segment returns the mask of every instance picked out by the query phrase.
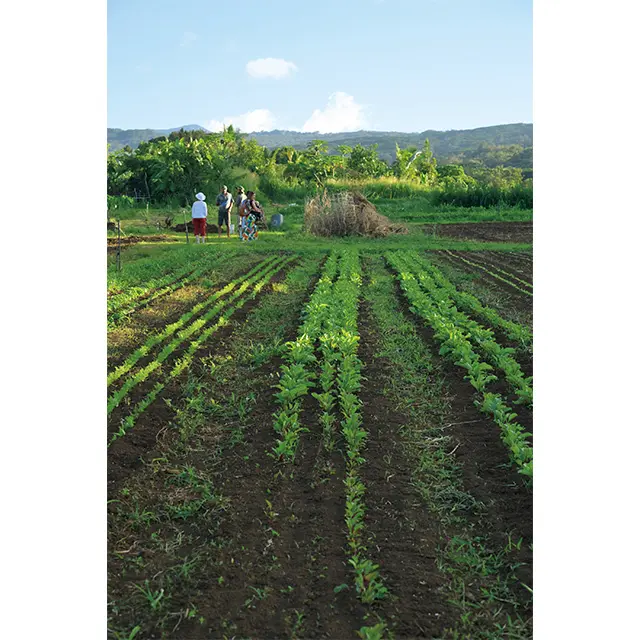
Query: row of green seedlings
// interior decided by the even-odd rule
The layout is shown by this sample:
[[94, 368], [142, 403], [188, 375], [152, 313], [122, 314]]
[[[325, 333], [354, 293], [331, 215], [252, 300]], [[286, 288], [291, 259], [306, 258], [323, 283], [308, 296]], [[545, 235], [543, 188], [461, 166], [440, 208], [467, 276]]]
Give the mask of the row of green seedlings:
[[[533, 402], [532, 377], [525, 377], [519, 364], [513, 357], [514, 349], [501, 346], [496, 340], [492, 331], [482, 326], [457, 309], [450, 298], [447, 290], [437, 286], [434, 280], [427, 274], [421, 271], [413, 258], [409, 258], [407, 254], [395, 254], [396, 263], [401, 265], [405, 273], [411, 273], [418, 281], [421, 287], [429, 296], [443, 316], [449, 319], [459, 328], [464, 330], [466, 334], [495, 367], [503, 371], [510, 387], [517, 397], [515, 403], [527, 405], [531, 409]], [[497, 379], [494, 375], [493, 380]]]
[[488, 392], [486, 387], [497, 378], [490, 373], [492, 366], [481, 360], [468, 338], [468, 334], [442, 312], [442, 308], [423, 291], [414, 275], [407, 268], [406, 263], [399, 259], [396, 254], [388, 253], [384, 255], [397, 274], [400, 285], [412, 306], [412, 311], [427, 321], [433, 330], [435, 338], [441, 345], [440, 354], [448, 357], [453, 363], [467, 371], [466, 378], [480, 395], [480, 399], [475, 401], [476, 407], [482, 412], [490, 415], [500, 428], [502, 438], [519, 473], [530, 479], [533, 477], [533, 450], [528, 440], [531, 435], [516, 421], [517, 416], [505, 401], [500, 394]]
[[[357, 354], [360, 337], [358, 333], [358, 310], [362, 276], [359, 257], [355, 250], [343, 252], [340, 267], [340, 273], [333, 290], [334, 303], [330, 307], [330, 312], [326, 320], [326, 331], [320, 338], [332, 367], [336, 368], [335, 391], [341, 416], [340, 424], [345, 446], [346, 469], [345, 486], [345, 522], [347, 529], [348, 562], [353, 569], [356, 592], [361, 602], [370, 605], [388, 595], [388, 589], [384, 585], [380, 572], [380, 567], [369, 558], [365, 538], [365, 486], [359, 474], [361, 466], [365, 461], [362, 453], [368, 434], [362, 423], [362, 403], [357, 394], [361, 387], [361, 378], [362, 363]], [[359, 637], [372, 640], [383, 638], [387, 625], [382, 621], [373, 626], [364, 626], [356, 632]]]
[[276, 444], [272, 452], [279, 462], [294, 462], [300, 434], [307, 429], [301, 425], [300, 420], [303, 399], [307, 395], [315, 377], [313, 367], [317, 360], [314, 354], [315, 343], [319, 338], [332, 301], [331, 296], [333, 281], [337, 271], [337, 254], [333, 251], [325, 262], [321, 275], [311, 296], [303, 311], [303, 319], [298, 331], [298, 339], [285, 344], [284, 362], [280, 368], [280, 377], [275, 396], [281, 409], [274, 414], [274, 429], [277, 434]]
[[[364, 542], [365, 488], [357, 471], [363, 462], [362, 451], [368, 433], [362, 427], [361, 402], [357, 395], [360, 385], [362, 364], [357, 355], [358, 342], [357, 321], [361, 273], [357, 251], [344, 251], [340, 257], [338, 278], [333, 282], [337, 269], [337, 256], [335, 252], [329, 256], [317, 285], [304, 311], [304, 318], [297, 340], [288, 344], [276, 397], [282, 408], [275, 415], [274, 427], [279, 437], [273, 453], [283, 462], [293, 462], [300, 433], [309, 430], [300, 424], [300, 414], [303, 398], [307, 395], [315, 377], [312, 367], [317, 364], [316, 343], [321, 357], [319, 380], [321, 392], [312, 394], [324, 412], [320, 419], [325, 443], [331, 440], [336, 418], [333, 414], [334, 407], [339, 407], [341, 416], [340, 426], [346, 445], [346, 459], [347, 471], [345, 481], [346, 497], [345, 520], [347, 527], [349, 562], [355, 572], [355, 585], [358, 596], [363, 603], [370, 604], [386, 595], [387, 589], [382, 582], [378, 566], [366, 557], [366, 546]], [[372, 627], [364, 627], [357, 632], [363, 638], [381, 638], [385, 627], [384, 622]]]
[[115, 326], [125, 318], [147, 306], [159, 298], [167, 295], [178, 289], [187, 285], [199, 278], [220, 259], [215, 260], [209, 260], [195, 268], [191, 265], [176, 272], [171, 272], [160, 278], [148, 282], [146, 287], [133, 287], [122, 293], [112, 296], [107, 302], [107, 313], [108, 327], [111, 328]]
[[483, 262], [477, 262], [469, 258], [462, 257], [459, 253], [453, 254], [449, 251], [446, 251], [455, 257], [465, 260], [470, 264], [485, 269], [490, 268], [497, 272], [502, 274], [508, 278], [515, 281], [519, 284], [526, 287], [531, 291], [533, 290], [533, 284], [526, 280], [520, 278], [511, 271], [503, 268], [505, 265], [496, 264], [490, 260], [493, 257], [495, 261], [495, 256], [473, 256], [471, 257], [478, 259], [482, 258]]
[[483, 305], [476, 297], [469, 293], [457, 289], [453, 283], [448, 280], [440, 270], [425, 259], [417, 252], [410, 251], [406, 253], [419, 269], [430, 276], [437, 286], [445, 290], [456, 305], [461, 309], [477, 317], [492, 327], [502, 331], [507, 338], [517, 345], [518, 349], [527, 353], [531, 352], [533, 345], [533, 336], [530, 328], [503, 318], [494, 308]]
[[355, 572], [356, 590], [362, 602], [369, 604], [384, 597], [387, 593], [379, 574], [379, 567], [366, 557], [366, 546], [363, 538], [365, 509], [364, 499], [365, 487], [359, 476], [359, 469], [365, 461], [362, 452], [368, 433], [363, 427], [361, 412], [362, 403], [357, 394], [361, 387], [361, 377], [362, 363], [357, 354], [360, 337], [358, 333], [358, 310], [362, 276], [359, 258], [355, 250], [343, 252], [340, 268], [340, 274], [334, 286], [333, 296], [334, 300], [326, 323], [327, 331], [321, 338], [329, 352], [333, 352], [332, 360], [336, 369], [336, 393], [342, 419], [340, 424], [346, 447], [346, 504], [345, 519], [348, 535], [348, 545], [351, 555], [349, 562]]
[[[530, 262], [526, 264], [517, 258], [509, 260], [509, 256], [514, 256], [504, 252], [492, 251], [486, 253], [487, 264], [491, 266], [496, 266], [496, 262], [499, 267], [504, 267], [508, 268], [507, 274], [512, 275], [517, 274], [526, 278], [530, 278], [530, 272], [525, 267], [532, 267]], [[523, 283], [532, 288], [532, 284], [529, 280], [523, 279]], [[506, 262], [503, 262], [506, 256], [507, 258]]]
[[[246, 281], [238, 290], [225, 304], [226, 308], [215, 323], [209, 326], [200, 333], [195, 340], [191, 341], [188, 348], [183, 356], [177, 360], [166, 378], [157, 382], [151, 390], [138, 402], [130, 413], [122, 420], [118, 431], [114, 433], [109, 444], [124, 435], [134, 427], [137, 420], [169, 382], [181, 374], [190, 364], [196, 351], [208, 340], [210, 336], [220, 328], [228, 323], [230, 317], [250, 300], [256, 297], [276, 273], [289, 263], [297, 259], [293, 256], [275, 262], [269, 268]], [[152, 372], [158, 370], [162, 363], [158, 364], [156, 359], [135, 375], [136, 383], [137, 384], [147, 379]], [[122, 399], [121, 389], [117, 398], [111, 396], [108, 411], [109, 415]], [[233, 303], [255, 282], [250, 294]], [[200, 329], [206, 322], [203, 317], [203, 323], [198, 325]], [[136, 385], [129, 384], [127, 391]]]
[[493, 331], [479, 324], [457, 309], [451, 298], [449, 290], [438, 286], [433, 278], [427, 273], [422, 270], [422, 266], [412, 255], [400, 253], [395, 256], [397, 262], [403, 265], [404, 272], [411, 273], [417, 279], [421, 287], [429, 296], [443, 315], [455, 323], [457, 327], [463, 329], [482, 354], [486, 356], [492, 365], [503, 372], [510, 388], [518, 398], [514, 401], [531, 408], [533, 404], [533, 398], [532, 377], [525, 377], [520, 365], [513, 356], [515, 349], [508, 347], [504, 347], [496, 341]]
[[[472, 261], [458, 254], [455, 254], [448, 250], [444, 250], [444, 252], [455, 260], [459, 260], [468, 265], [482, 270], [484, 271], [493, 277], [505, 283], [524, 294], [533, 297], [533, 292], [523, 288], [510, 279], [507, 279], [501, 276], [482, 265]], [[527, 283], [531, 288], [533, 287]]]
[[[211, 306], [221, 298], [225, 296], [257, 273], [277, 260], [277, 256], [273, 256], [260, 263], [248, 272], [233, 280], [219, 290], [215, 292], [183, 314], [178, 320], [166, 326], [162, 330], [151, 335], [140, 347], [130, 354], [124, 362], [110, 373], [107, 378], [107, 388], [131, 370], [140, 359], [150, 354], [152, 350], [185, 326], [195, 316]], [[189, 328], [189, 333], [184, 333], [183, 338], [192, 334], [198, 327], [194, 329]]]
[[[479, 256], [483, 259], [483, 263], [475, 263], [479, 266], [488, 267], [506, 276], [533, 291], [533, 284], [530, 282], [519, 277], [513, 272], [518, 270], [513, 267], [513, 271], [509, 270], [503, 269], [504, 265], [499, 263], [497, 264], [491, 260], [492, 256]], [[493, 260], [495, 260], [495, 256], [493, 256]]]

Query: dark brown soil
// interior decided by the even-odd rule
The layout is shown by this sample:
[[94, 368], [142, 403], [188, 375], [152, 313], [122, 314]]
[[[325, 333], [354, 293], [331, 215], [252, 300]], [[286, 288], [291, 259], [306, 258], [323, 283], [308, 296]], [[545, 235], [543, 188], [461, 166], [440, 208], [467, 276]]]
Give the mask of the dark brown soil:
[[[500, 429], [493, 421], [479, 412], [474, 404], [474, 389], [463, 377], [463, 370], [443, 359], [443, 370], [450, 393], [451, 416], [447, 432], [457, 443], [452, 451], [460, 465], [465, 490], [486, 506], [486, 512], [482, 519], [482, 526], [498, 549], [505, 545], [505, 536], [508, 532], [515, 542], [522, 537], [523, 543], [516, 559], [523, 564], [517, 571], [518, 578], [525, 584], [532, 588], [533, 574], [531, 545], [533, 537], [533, 512], [532, 491], [525, 486], [522, 476], [518, 474], [509, 460], [507, 449], [500, 439]], [[406, 316], [411, 319], [419, 333], [435, 354], [440, 349], [431, 329], [411, 312], [407, 301], [399, 286], [395, 285], [401, 306]], [[526, 601], [529, 595], [523, 587], [522, 598]]]
[[376, 335], [369, 307], [365, 302], [362, 306], [358, 328], [361, 336], [359, 355], [365, 365], [363, 386], [359, 395], [363, 403], [363, 423], [369, 433], [364, 457], [366, 461], [362, 468], [363, 481], [368, 490], [365, 499], [368, 516], [366, 527], [372, 538], [369, 549], [374, 561], [381, 564], [381, 574], [391, 595], [377, 605], [398, 638], [432, 638], [441, 637], [445, 629], [455, 626], [457, 615], [446, 599], [445, 590], [447, 579], [436, 567], [436, 550], [443, 540], [438, 521], [426, 509], [419, 494], [412, 485], [412, 469], [402, 450], [402, 437], [400, 429], [407, 419], [395, 410], [389, 398], [384, 395], [384, 364], [375, 359]]
[[492, 242], [514, 242], [531, 243], [533, 239], [533, 222], [482, 222], [480, 223], [456, 223], [432, 225], [424, 225], [424, 231], [430, 235], [434, 234], [443, 237], [450, 237], [459, 239]]
[[507, 304], [520, 310], [529, 315], [532, 313], [533, 300], [532, 296], [529, 296], [499, 279], [495, 278], [483, 270], [478, 269], [459, 260], [442, 251], [435, 251], [430, 254], [462, 272], [474, 275], [474, 279], [481, 285], [494, 292], [498, 292], [504, 299]]
[[[133, 429], [124, 436], [114, 441], [108, 449], [108, 490], [115, 491], [121, 480], [125, 478], [138, 466], [141, 457], [152, 450], [157, 440], [164, 437], [175, 414], [174, 410], [167, 406], [164, 399], [176, 398], [180, 395], [181, 378], [170, 380], [155, 400], [140, 417]], [[157, 379], [150, 375], [147, 380], [133, 388], [121, 405], [114, 409], [108, 420], [108, 430], [109, 436], [118, 430], [121, 419], [127, 415], [127, 409], [136, 405], [154, 386]], [[236, 323], [243, 321], [253, 308], [257, 305], [265, 290], [263, 289], [259, 295], [249, 300], [232, 315], [232, 322], [219, 328], [210, 338], [209, 343], [196, 352], [195, 357], [212, 353], [211, 344], [218, 345], [230, 335]], [[166, 372], [170, 369], [171, 363], [177, 361], [189, 347], [188, 343], [176, 350], [164, 365]], [[279, 282], [285, 278], [286, 274], [281, 268], [270, 282]]]
[[[349, 638], [362, 624], [363, 609], [354, 597], [351, 576], [346, 564], [344, 525], [344, 464], [339, 451], [325, 457], [321, 449], [318, 416], [309, 397], [300, 420], [311, 432], [302, 434], [293, 466], [279, 463], [268, 455], [276, 440], [273, 424], [274, 403], [271, 389], [263, 394], [253, 413], [253, 423], [247, 434], [249, 457], [223, 457], [219, 470], [222, 491], [236, 508], [229, 512], [220, 526], [219, 536], [234, 541], [221, 553], [222, 566], [226, 567], [224, 591], [214, 582], [200, 594], [206, 605], [202, 610], [207, 620], [218, 623], [223, 620], [233, 620], [233, 632], [244, 638], [290, 638], [297, 611], [304, 614], [302, 638]], [[214, 626], [203, 629], [194, 624], [183, 629], [189, 638], [221, 637], [221, 629]], [[271, 589], [265, 600], [256, 600], [249, 609], [245, 604], [252, 588]], [[263, 379], [277, 370], [275, 361], [258, 376]], [[333, 588], [345, 583], [350, 587], [336, 594]], [[317, 468], [332, 470], [318, 477]], [[267, 509], [266, 499], [270, 500], [273, 509]]]
[[[242, 442], [218, 455], [225, 427], [214, 419], [198, 435], [198, 448], [192, 449], [190, 462], [206, 475], [231, 506], [211, 518], [211, 525], [192, 532], [200, 547], [208, 545], [211, 554], [188, 586], [173, 583], [171, 615], [192, 603], [198, 607], [197, 619], [179, 618], [176, 632], [162, 634], [144, 627], [140, 638], [162, 637], [194, 640], [214, 638], [322, 638], [339, 640], [356, 637], [353, 631], [376, 620], [363, 621], [368, 608], [358, 603], [345, 551], [344, 486], [345, 465], [339, 436], [334, 451], [323, 447], [316, 400], [307, 395], [301, 421], [310, 431], [302, 433], [294, 465], [283, 465], [269, 455], [277, 437], [273, 429], [273, 412], [277, 410], [273, 396], [280, 360], [276, 358], [248, 373], [256, 398]], [[446, 598], [446, 580], [435, 565], [436, 548], [443, 542], [438, 522], [427, 510], [411, 481], [411, 468], [400, 447], [402, 417], [384, 394], [384, 363], [374, 357], [378, 337], [368, 305], [362, 305], [359, 322], [361, 338], [359, 354], [365, 365], [361, 393], [363, 420], [369, 434], [361, 471], [367, 491], [365, 501], [367, 508], [366, 532], [370, 557], [381, 566], [381, 573], [391, 595], [372, 608], [383, 615], [399, 640], [442, 637], [444, 630], [455, 626], [457, 614]], [[447, 367], [446, 376], [451, 392], [451, 423], [447, 429], [458, 445], [452, 453], [461, 465], [465, 488], [487, 508], [477, 525], [479, 534], [490, 536], [498, 550], [504, 546], [506, 532], [525, 540], [517, 560], [525, 564], [518, 570], [521, 580], [531, 587], [531, 494], [511, 467], [496, 425], [479, 414], [473, 405], [473, 390], [456, 367]], [[180, 384], [171, 385], [143, 414], [132, 431], [109, 447], [109, 498], [116, 498], [126, 479], [139, 476], [141, 456], [148, 462], [165, 454], [176, 431], [170, 427], [176, 415], [162, 398], [180, 398]], [[234, 315], [235, 322], [220, 329], [197, 355], [224, 355], [228, 342], [238, 338], [235, 330], [260, 300], [256, 297]], [[403, 312], [415, 322], [423, 337], [436, 350], [432, 335], [410, 313], [404, 296], [400, 294]], [[127, 589], [132, 578], [114, 571], [113, 578], [117, 592]], [[122, 620], [135, 625], [135, 612], [123, 614]], [[292, 324], [284, 340], [294, 339], [298, 327]], [[132, 404], [142, 397], [143, 389], [133, 390]], [[158, 482], [156, 500], [162, 505], [162, 483]], [[304, 614], [301, 628], [295, 628], [297, 613]], [[273, 280], [284, 278], [282, 269]]]
[[465, 255], [468, 259], [478, 263], [492, 271], [496, 271], [502, 276], [513, 281], [528, 290], [527, 286], [522, 284], [519, 280], [526, 282], [530, 285], [533, 285], [532, 272], [532, 267], [524, 267], [523, 265], [515, 263], [508, 258], [503, 257], [499, 252], [466, 252]]
[[[149, 235], [147, 236], [128, 236], [120, 238], [120, 244], [122, 248], [135, 244], [143, 242], [181, 242], [184, 240], [175, 236], [163, 235]], [[118, 238], [108, 237], [107, 240], [107, 251], [111, 253], [117, 250], [118, 242]]]

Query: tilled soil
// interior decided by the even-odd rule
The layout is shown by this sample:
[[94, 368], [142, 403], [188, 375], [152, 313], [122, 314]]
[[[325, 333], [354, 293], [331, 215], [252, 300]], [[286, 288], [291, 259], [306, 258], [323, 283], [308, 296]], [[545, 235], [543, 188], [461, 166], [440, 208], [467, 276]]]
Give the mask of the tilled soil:
[[107, 249], [108, 253], [116, 252], [119, 243], [122, 248], [143, 242], [148, 242], [152, 243], [161, 242], [184, 242], [184, 240], [175, 236], [165, 235], [149, 235], [145, 236], [122, 236], [118, 242], [118, 238], [108, 237], [107, 240]]
[[361, 337], [359, 356], [365, 364], [363, 386], [359, 395], [363, 403], [363, 423], [369, 434], [364, 454], [366, 461], [362, 469], [362, 477], [367, 490], [365, 501], [368, 513], [367, 530], [372, 539], [369, 547], [372, 558], [381, 564], [381, 574], [391, 596], [380, 602], [378, 607], [398, 638], [440, 638], [445, 629], [453, 627], [456, 620], [456, 614], [447, 600], [445, 589], [447, 579], [436, 567], [436, 549], [442, 542], [442, 534], [438, 523], [425, 508], [420, 496], [412, 484], [412, 470], [402, 450], [400, 429], [408, 418], [395, 410], [389, 398], [384, 395], [384, 378], [380, 373], [381, 363], [374, 359], [377, 339], [368, 303], [361, 304], [361, 313], [358, 327]]
[[530, 317], [532, 313], [533, 297], [529, 296], [499, 279], [495, 278], [483, 270], [474, 267], [452, 257], [448, 254], [442, 251], [433, 251], [428, 255], [436, 258], [436, 264], [440, 261], [453, 267], [460, 272], [474, 275], [474, 280], [482, 286], [495, 293], [504, 301], [504, 305], [514, 307]]
[[[483, 519], [484, 525], [498, 548], [504, 545], [505, 533], [510, 533], [514, 541], [522, 538], [523, 542], [517, 560], [523, 564], [518, 569], [518, 575], [523, 583], [531, 587], [533, 579], [532, 552], [530, 548], [533, 538], [533, 514], [532, 491], [525, 487], [522, 476], [518, 474], [509, 461], [507, 449], [500, 438], [500, 429], [492, 420], [479, 412], [474, 404], [474, 388], [463, 378], [464, 370], [444, 360], [442, 366], [450, 393], [451, 417], [447, 432], [458, 443], [451, 452], [460, 464], [465, 490], [486, 506], [486, 513]], [[406, 316], [411, 318], [418, 332], [436, 354], [439, 349], [432, 330], [411, 313], [409, 305], [400, 288], [396, 284], [401, 306]], [[528, 593], [523, 587], [522, 596], [525, 601], [528, 597]]]
[[[175, 414], [175, 410], [168, 406], [164, 400], [179, 397], [182, 377], [167, 380], [167, 384], [137, 422], [134, 428], [123, 437], [117, 439], [110, 446], [108, 452], [108, 490], [115, 490], [121, 481], [129, 475], [136, 468], [141, 456], [153, 449], [155, 442], [167, 433], [167, 426]], [[146, 380], [132, 389], [126, 400], [113, 410], [108, 422], [110, 435], [118, 430], [121, 419], [127, 415], [129, 407], [135, 406], [153, 387], [158, 380], [151, 376]], [[242, 322], [256, 305], [264, 293], [264, 289], [257, 296], [246, 301], [244, 305], [232, 315], [233, 322], [222, 326], [211, 336], [209, 343], [219, 344], [229, 337], [236, 322]], [[169, 360], [175, 363], [190, 347], [188, 341], [174, 352]], [[281, 282], [286, 276], [286, 271], [282, 269], [272, 277], [271, 283]], [[211, 347], [196, 351], [196, 357], [204, 351], [211, 352]], [[167, 361], [164, 365], [164, 370], [169, 371], [171, 363]], [[144, 360], [139, 362], [144, 366]]]
[[480, 223], [454, 223], [424, 226], [424, 231], [430, 235], [434, 234], [443, 237], [450, 237], [459, 239], [492, 242], [514, 242], [531, 243], [533, 239], [533, 222], [482, 222]]
[[[223, 425], [213, 419], [198, 435], [199, 446], [190, 459], [224, 497], [227, 505], [207, 520], [211, 527], [192, 530], [193, 539], [211, 546], [203, 566], [188, 587], [174, 583], [176, 631], [161, 636], [179, 639], [232, 638], [353, 638], [355, 630], [376, 620], [363, 621], [368, 608], [358, 602], [345, 549], [346, 540], [343, 442], [337, 433], [335, 449], [327, 450], [323, 443], [317, 402], [307, 395], [300, 422], [310, 430], [302, 433], [294, 465], [285, 465], [270, 455], [277, 436], [273, 429], [274, 389], [281, 360], [273, 358], [250, 374], [256, 398], [241, 444], [226, 448]], [[358, 326], [361, 337], [359, 355], [364, 364], [361, 392], [363, 423], [369, 433], [361, 473], [366, 489], [367, 518], [365, 522], [370, 557], [381, 566], [381, 574], [391, 594], [371, 608], [383, 616], [398, 639], [442, 637], [445, 630], [455, 627], [457, 612], [447, 600], [447, 579], [436, 567], [437, 548], [443, 544], [440, 523], [427, 510], [412, 483], [410, 465], [399, 444], [404, 419], [385, 395], [381, 364], [374, 356], [379, 337], [367, 304], [361, 304]], [[531, 586], [532, 499], [520, 476], [512, 469], [496, 423], [480, 415], [473, 403], [473, 390], [457, 367], [444, 365], [451, 409], [447, 431], [457, 444], [451, 452], [460, 465], [465, 489], [487, 507], [477, 529], [502, 547], [507, 533], [524, 541], [516, 560], [523, 564], [517, 571], [522, 583]], [[111, 445], [108, 456], [109, 498], [116, 499], [128, 479], [140, 472], [155, 477], [148, 465], [141, 467], [141, 456], [148, 462], [164, 455], [176, 433], [168, 427], [175, 418], [175, 410], [164, 402], [165, 397], [176, 403], [182, 391], [178, 381], [170, 383], [128, 434]], [[243, 338], [234, 333], [265, 293], [248, 302], [233, 317], [234, 323], [220, 328], [198, 355], [221, 356], [230, 340]], [[432, 333], [410, 312], [403, 293], [396, 289], [404, 314], [416, 324], [422, 338], [437, 352]], [[125, 592], [129, 574], [115, 577], [118, 593]], [[132, 391], [132, 405], [145, 394], [144, 383]], [[295, 338], [297, 327], [293, 323], [285, 334], [287, 340]], [[140, 638], [162, 637], [146, 627]], [[188, 617], [183, 611], [194, 604], [198, 616]], [[157, 503], [163, 503], [162, 484], [158, 484]], [[271, 282], [285, 278], [282, 269]]]

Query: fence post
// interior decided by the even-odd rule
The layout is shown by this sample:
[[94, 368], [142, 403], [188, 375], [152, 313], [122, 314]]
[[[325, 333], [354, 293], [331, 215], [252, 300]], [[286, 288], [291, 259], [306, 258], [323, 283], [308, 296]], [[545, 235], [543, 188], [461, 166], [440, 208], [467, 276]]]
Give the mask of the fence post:
[[116, 255], [116, 259], [117, 271], [120, 272], [121, 268], [121, 234], [120, 221], [119, 218], [117, 223], [118, 235], [118, 241]]

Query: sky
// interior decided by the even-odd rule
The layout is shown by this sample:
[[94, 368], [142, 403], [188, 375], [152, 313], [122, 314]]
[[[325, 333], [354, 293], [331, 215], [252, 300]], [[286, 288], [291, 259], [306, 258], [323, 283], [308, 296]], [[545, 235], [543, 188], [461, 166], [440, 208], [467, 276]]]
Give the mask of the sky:
[[108, 127], [125, 129], [140, 128], [166, 129], [194, 123], [215, 131], [230, 123], [246, 132], [279, 129], [326, 132], [369, 130], [414, 132], [459, 129], [532, 121], [532, 0], [107, 0]]

